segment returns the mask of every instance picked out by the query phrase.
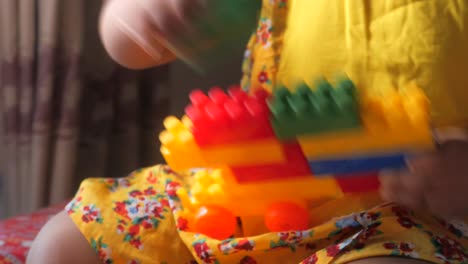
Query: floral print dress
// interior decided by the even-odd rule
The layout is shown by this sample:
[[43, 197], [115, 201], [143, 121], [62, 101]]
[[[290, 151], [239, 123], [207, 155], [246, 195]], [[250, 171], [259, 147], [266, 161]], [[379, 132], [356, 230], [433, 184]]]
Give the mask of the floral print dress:
[[[376, 256], [394, 256], [421, 259], [437, 263], [468, 263], [468, 226], [461, 222], [446, 222], [421, 212], [416, 212], [391, 204], [380, 204], [377, 198], [370, 202], [363, 202], [362, 196], [346, 196], [314, 210], [311, 214], [319, 214], [329, 220], [309, 230], [266, 234], [253, 237], [234, 238], [221, 241], [197, 234], [187, 232], [187, 221], [181, 212], [183, 208], [177, 195], [178, 188], [184, 188], [183, 178], [190, 175], [179, 175], [166, 166], [156, 166], [135, 171], [127, 177], [116, 179], [97, 178], [84, 180], [75, 198], [67, 205], [66, 210], [96, 252], [103, 263], [121, 264], [180, 263], [209, 263], [213, 264], [228, 263], [256, 264], [265, 263], [309, 263], [346, 263], [353, 260]], [[346, 208], [351, 214], [344, 215], [340, 208]], [[371, 209], [361, 210], [367, 207]]]
[[[127, 177], [118, 179], [96, 178], [83, 181], [75, 197], [66, 207], [66, 211], [94, 249], [103, 263], [122, 264], [147, 264], [151, 263], [178, 264], [208, 263], [214, 264], [231, 263], [254, 264], [265, 263], [306, 264], [323, 263], [346, 263], [355, 260], [377, 256], [391, 256], [426, 260], [435, 263], [468, 263], [468, 226], [462, 221], [445, 221], [422, 212], [415, 212], [391, 203], [383, 204], [376, 194], [346, 195], [342, 198], [330, 201], [311, 210], [311, 214], [320, 219], [327, 219], [308, 230], [265, 234], [253, 237], [233, 238], [221, 241], [187, 231], [188, 220], [184, 218], [182, 205], [177, 195], [177, 190], [185, 186], [184, 178], [191, 176], [178, 173], [165, 166], [161, 165], [135, 171]], [[249, 42], [243, 65], [242, 87], [247, 90], [259, 88], [272, 90], [276, 85], [290, 5], [295, 0], [263, 0], [263, 8], [257, 30]], [[329, 3], [335, 0], [314, 0], [314, 3]], [[367, 1], [339, 0], [348, 3], [359, 3]], [[392, 3], [403, 2], [392, 0]]]

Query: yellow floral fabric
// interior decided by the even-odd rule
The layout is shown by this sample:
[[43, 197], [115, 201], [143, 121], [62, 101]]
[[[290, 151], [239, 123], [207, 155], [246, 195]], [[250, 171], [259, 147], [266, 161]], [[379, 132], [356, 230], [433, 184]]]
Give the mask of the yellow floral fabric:
[[67, 205], [66, 210], [71, 218], [87, 239], [103, 263], [124, 264], [147, 264], [160, 263], [189, 264], [198, 263], [219, 264], [226, 263], [259, 264], [282, 263], [286, 264], [345, 263], [354, 260], [377, 256], [393, 256], [422, 259], [435, 263], [468, 263], [468, 226], [458, 221], [446, 222], [421, 212], [415, 212], [393, 204], [382, 204], [376, 194], [348, 195], [312, 209], [311, 213], [316, 219], [328, 219], [309, 230], [262, 234], [258, 236], [233, 238], [220, 241], [201, 235], [188, 232], [188, 221], [184, 218], [183, 207], [177, 195], [178, 189], [186, 186], [185, 180], [190, 174], [177, 174], [166, 166], [156, 166], [136, 171], [127, 177], [116, 179], [89, 179], [84, 181], [74, 199]]
[[[446, 222], [422, 212], [415, 212], [393, 204], [382, 204], [377, 194], [348, 195], [311, 209], [314, 218], [324, 220], [309, 230], [264, 234], [259, 236], [233, 238], [221, 241], [188, 232], [188, 222], [182, 213], [183, 207], [177, 195], [177, 189], [186, 187], [185, 179], [191, 174], [180, 174], [163, 165], [134, 171], [129, 177], [114, 179], [99, 178], [85, 180], [66, 210], [104, 263], [126, 264], [173, 263], [237, 263], [246, 264], [269, 263], [345, 263], [354, 260], [376, 256], [395, 256], [427, 260], [434, 263], [468, 263], [468, 225], [459, 221]], [[258, 28], [250, 40], [243, 65], [242, 87], [247, 90], [262, 88], [270, 91], [280, 83], [291, 86], [299, 79], [309, 82], [322, 75], [331, 78], [336, 74], [345, 73], [355, 81], [360, 88], [377, 93], [381, 90], [400, 87], [406, 82], [415, 80], [425, 90], [432, 102], [434, 119], [440, 124], [465, 124], [468, 115], [466, 110], [468, 77], [467, 12], [467, 1], [455, 0], [264, 0]]]

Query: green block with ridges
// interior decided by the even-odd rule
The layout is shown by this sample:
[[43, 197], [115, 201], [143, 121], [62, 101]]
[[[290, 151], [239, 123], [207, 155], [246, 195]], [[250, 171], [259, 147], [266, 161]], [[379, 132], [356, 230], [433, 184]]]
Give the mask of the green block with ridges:
[[292, 139], [302, 135], [311, 135], [349, 129], [361, 128], [356, 88], [350, 80], [344, 79], [337, 83], [334, 89], [330, 83], [325, 80], [321, 80], [317, 82], [314, 91], [304, 83], [297, 87], [296, 91], [292, 92], [283, 87], [276, 89], [272, 98], [269, 102], [269, 106], [272, 114], [271, 123], [274, 130], [278, 138], [283, 139]]

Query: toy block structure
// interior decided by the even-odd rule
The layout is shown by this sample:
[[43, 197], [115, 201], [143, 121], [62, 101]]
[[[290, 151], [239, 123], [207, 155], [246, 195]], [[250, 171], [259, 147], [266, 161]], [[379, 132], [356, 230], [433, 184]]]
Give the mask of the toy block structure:
[[274, 92], [274, 96], [269, 102], [272, 118], [271, 122], [274, 130], [278, 138], [283, 139], [294, 139], [301, 135], [314, 135], [343, 130], [359, 128], [360, 124], [358, 105], [356, 91], [353, 82], [343, 81], [333, 88], [329, 82], [325, 80], [318, 81], [315, 92], [305, 84], [301, 84], [293, 93], [283, 87], [279, 88]]
[[394, 91], [382, 97], [362, 97], [360, 108], [360, 117], [362, 121], [362, 126], [360, 130], [316, 136], [302, 136], [298, 138], [301, 147], [308, 160], [314, 175], [325, 174], [359, 173], [360, 172], [377, 171], [388, 168], [397, 169], [406, 167], [405, 158], [434, 148], [434, 142], [429, 121], [429, 111], [427, 99], [417, 87], [411, 86], [400, 92]]
[[319, 177], [323, 175], [327, 176], [332, 175], [350, 175], [369, 172], [375, 172], [390, 168], [393, 169], [402, 169], [406, 167], [405, 159], [406, 155], [403, 153], [394, 154], [361, 156], [354, 156], [321, 160], [315, 160], [309, 161], [312, 175]]
[[[434, 149], [429, 116], [429, 103], [423, 92], [414, 84], [398, 91], [394, 90], [379, 97], [359, 92], [350, 80], [342, 79], [332, 86], [328, 81], [322, 79], [312, 88], [302, 83], [293, 93], [283, 87], [270, 94], [262, 90], [249, 94], [237, 88], [225, 92], [216, 86], [206, 94], [195, 90], [190, 96], [191, 103], [186, 110], [186, 116], [180, 120], [174, 117], [167, 118], [164, 123], [166, 130], [160, 134], [161, 151], [169, 165], [176, 170], [200, 168], [189, 180], [187, 189], [179, 189], [178, 195], [182, 202], [191, 232], [201, 233], [216, 239], [225, 239], [236, 232], [236, 217], [241, 219], [249, 234], [255, 234], [256, 230], [283, 231], [307, 229], [310, 216], [307, 209], [347, 193], [376, 191], [379, 186], [378, 174], [381, 170], [405, 168], [406, 157]], [[261, 217], [265, 222], [257, 229]], [[220, 218], [223, 224], [215, 224]]]
[[219, 145], [201, 148], [195, 140], [193, 135], [190, 131], [191, 124], [190, 120], [184, 117], [181, 121], [174, 117], [167, 117], [164, 122], [165, 129], [159, 136], [161, 143], [161, 152], [167, 163], [175, 170], [185, 170], [200, 167], [209, 167], [215, 165], [229, 165], [233, 166], [252, 165], [270, 163], [284, 162], [286, 158], [283, 151], [283, 145], [277, 139], [273, 138], [262, 139], [258, 141], [235, 144]]
[[217, 86], [208, 92], [208, 95], [199, 90], [193, 91], [190, 95], [191, 104], [186, 109], [186, 114], [193, 124], [191, 130], [196, 141], [201, 148], [216, 145], [234, 144], [249, 141], [254, 141], [259, 139], [274, 138], [274, 134], [269, 121], [269, 110], [265, 100], [270, 96], [265, 90], [257, 90], [253, 95], [249, 95], [244, 91], [239, 88], [231, 88], [227, 94]]
[[171, 116], [165, 119], [163, 123], [165, 130], [159, 134], [159, 139], [161, 143], [161, 148], [160, 150], [167, 164], [169, 164], [174, 170], [184, 170], [196, 167], [205, 167], [209, 165], [202, 156], [200, 149], [196, 143], [192, 134], [188, 129], [190, 122], [186, 117], [180, 120], [175, 117]]
[[257, 205], [265, 205], [273, 203], [281, 199], [285, 199], [299, 201], [304, 200], [322, 200], [325, 198], [333, 198], [342, 195], [342, 191], [337, 183], [333, 178], [323, 179], [317, 179], [313, 177], [290, 179], [285, 179], [263, 183], [254, 183], [240, 184], [230, 181], [233, 177], [229, 169], [223, 168], [218, 168], [214, 169], [202, 170], [195, 173], [194, 178], [194, 182], [188, 196], [190, 200], [191, 208], [196, 208], [208, 204], [222, 205], [228, 208], [238, 216], [254, 216], [265, 213], [266, 207]]
[[231, 167], [231, 172], [238, 183], [260, 182], [271, 181], [284, 179], [287, 175], [288, 178], [305, 177], [310, 177], [310, 167], [298, 143], [285, 143], [283, 147], [285, 157], [285, 161], [283, 162], [268, 164], [264, 164], [248, 166], [235, 167]]

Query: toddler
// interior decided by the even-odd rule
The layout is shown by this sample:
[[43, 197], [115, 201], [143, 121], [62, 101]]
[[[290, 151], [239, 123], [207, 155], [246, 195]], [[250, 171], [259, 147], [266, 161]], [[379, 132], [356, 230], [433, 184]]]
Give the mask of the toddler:
[[[183, 186], [182, 176], [163, 166], [141, 169], [122, 179], [88, 179], [83, 182], [72, 202], [46, 225], [33, 243], [27, 263], [113, 263], [117, 264], [140, 263], [351, 263], [468, 263], [468, 228], [463, 220], [468, 214], [468, 205], [465, 192], [468, 188], [468, 143], [465, 131], [468, 121], [468, 0], [264, 0], [257, 29], [249, 41], [243, 65], [242, 87], [250, 91], [261, 88], [271, 91], [279, 82], [289, 87], [297, 80], [311, 81], [318, 76], [333, 77], [335, 73], [345, 72], [359, 88], [376, 94], [416, 81], [430, 99], [434, 126], [445, 131], [450, 127], [462, 128], [458, 132], [441, 134], [438, 151], [408, 161], [409, 171], [382, 174], [380, 194], [347, 195], [310, 209], [312, 215], [327, 220], [306, 231], [270, 233], [254, 237], [236, 238], [220, 241], [186, 232], [186, 221], [172, 213], [180, 206], [174, 190]], [[187, 36], [196, 41], [204, 41], [191, 25], [194, 14], [211, 11], [209, 0], [112, 0], [106, 2], [102, 12], [100, 28], [104, 45], [112, 57], [124, 66], [137, 69], [151, 67], [171, 61], [175, 56], [170, 44], [177, 41], [178, 36]]]

